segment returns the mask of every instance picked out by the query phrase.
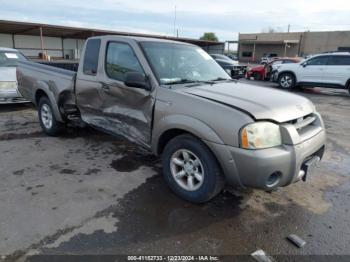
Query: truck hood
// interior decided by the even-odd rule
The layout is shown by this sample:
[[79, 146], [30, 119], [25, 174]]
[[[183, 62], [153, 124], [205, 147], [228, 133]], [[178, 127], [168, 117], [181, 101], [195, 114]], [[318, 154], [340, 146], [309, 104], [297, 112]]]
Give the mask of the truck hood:
[[187, 88], [180, 91], [216, 102], [236, 109], [244, 112], [248, 114], [253, 118], [257, 120], [272, 120], [281, 123], [302, 117], [315, 111], [315, 108], [311, 101], [301, 96], [278, 90], [271, 88], [257, 86], [236, 82], [231, 82], [227, 83], [219, 83], [212, 85], [204, 85]]

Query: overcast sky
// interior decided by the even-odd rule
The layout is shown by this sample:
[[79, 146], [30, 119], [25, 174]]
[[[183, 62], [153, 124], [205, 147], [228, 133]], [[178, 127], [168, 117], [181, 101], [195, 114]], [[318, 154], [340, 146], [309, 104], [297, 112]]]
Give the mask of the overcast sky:
[[332, 30], [350, 30], [350, 0], [295, 0], [291, 1], [273, 0], [251, 0], [247, 1], [211, 0], [91, 0], [0, 0], [0, 19], [43, 23], [125, 31], [160, 34], [165, 35], [174, 35], [174, 10], [176, 5], [177, 12], [176, 27], [179, 32], [179, 36], [185, 37], [198, 38], [205, 32], [215, 32], [221, 41], [237, 39], [238, 33], [260, 32], [269, 27], [280, 28], [286, 31], [289, 23], [292, 31], [304, 31], [309, 30], [313, 31]]

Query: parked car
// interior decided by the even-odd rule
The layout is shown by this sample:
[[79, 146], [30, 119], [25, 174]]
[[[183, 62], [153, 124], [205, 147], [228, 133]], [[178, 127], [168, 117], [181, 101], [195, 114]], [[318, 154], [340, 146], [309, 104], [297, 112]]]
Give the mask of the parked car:
[[324, 124], [311, 101], [301, 96], [273, 89], [254, 86], [232, 80], [220, 66], [204, 51], [199, 47], [185, 43], [159, 39], [116, 36], [102, 36], [87, 39], [77, 73], [31, 62], [22, 62], [17, 69], [20, 89], [24, 96], [37, 105], [40, 124], [43, 130], [49, 135], [57, 135], [64, 127], [66, 123], [74, 124], [83, 122], [107, 133], [120, 135], [162, 157], [163, 173], [165, 181], [176, 194], [189, 201], [198, 203], [207, 201], [219, 193], [226, 183], [240, 187], [249, 187], [271, 190], [291, 184], [309, 176], [311, 169], [322, 157], [326, 138]]
[[236, 61], [238, 61], [238, 59], [237, 55], [229, 54], [227, 54], [227, 58], [228, 57], [233, 60]]
[[267, 64], [274, 60], [278, 59], [278, 54], [274, 53], [267, 53], [269, 54], [264, 54], [260, 61], [260, 64]]
[[296, 63], [302, 61], [298, 58], [280, 58], [266, 64], [262, 65], [261, 65], [248, 69], [246, 76], [249, 80], [252, 76], [255, 80], [269, 80], [272, 74], [281, 64]]
[[16, 66], [18, 61], [28, 61], [21, 53], [14, 49], [6, 48], [0, 48], [0, 104], [8, 103], [12, 103], [27, 102], [21, 95], [18, 90], [17, 85], [16, 70]]
[[328, 53], [314, 56], [299, 63], [293, 64], [283, 64], [273, 76], [273, 80], [278, 82], [280, 87], [289, 89], [296, 87], [294, 86], [322, 87], [343, 88], [350, 89], [350, 53]]
[[240, 65], [238, 61], [233, 60], [230, 58], [224, 55], [220, 54], [211, 54], [212, 57], [231, 77], [237, 79], [245, 77], [247, 66], [245, 65]]

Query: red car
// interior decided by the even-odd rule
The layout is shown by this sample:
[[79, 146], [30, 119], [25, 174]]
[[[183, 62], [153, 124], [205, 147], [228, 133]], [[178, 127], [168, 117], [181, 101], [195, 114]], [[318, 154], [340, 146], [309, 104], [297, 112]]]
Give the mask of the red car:
[[279, 58], [269, 63], [264, 65], [260, 65], [249, 69], [246, 74], [246, 78], [250, 79], [250, 78], [254, 77], [254, 80], [269, 80], [272, 72], [273, 71], [273, 67], [279, 64], [294, 63], [298, 63], [302, 60], [299, 58]]

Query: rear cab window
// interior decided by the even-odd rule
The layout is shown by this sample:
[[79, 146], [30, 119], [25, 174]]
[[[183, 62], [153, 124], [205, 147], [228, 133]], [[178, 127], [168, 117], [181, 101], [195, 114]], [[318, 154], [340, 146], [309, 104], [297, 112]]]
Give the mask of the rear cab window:
[[87, 41], [84, 57], [83, 69], [83, 73], [87, 75], [95, 75], [97, 74], [99, 55], [101, 40], [99, 39], [92, 39]]

